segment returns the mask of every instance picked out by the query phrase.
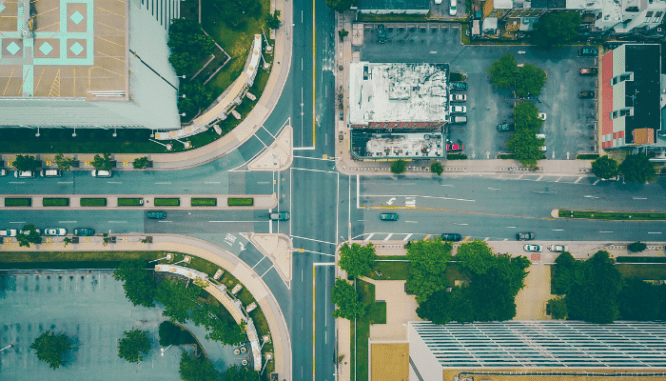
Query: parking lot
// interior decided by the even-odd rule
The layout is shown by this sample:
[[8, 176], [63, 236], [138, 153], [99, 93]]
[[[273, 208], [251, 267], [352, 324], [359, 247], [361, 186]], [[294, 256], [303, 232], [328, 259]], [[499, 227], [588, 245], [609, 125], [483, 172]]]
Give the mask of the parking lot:
[[579, 57], [577, 47], [566, 47], [549, 51], [527, 46], [465, 46], [460, 43], [460, 24], [408, 23], [386, 23], [387, 42], [382, 44], [377, 43], [377, 24], [365, 24], [363, 31], [363, 44], [352, 49], [360, 52], [361, 60], [373, 62], [420, 63], [448, 63], [452, 72], [466, 73], [468, 82], [467, 101], [461, 104], [467, 107], [467, 125], [449, 125], [448, 131], [451, 141], [463, 140], [467, 157], [478, 159], [495, 158], [498, 153], [506, 153], [505, 144], [511, 133], [497, 131], [496, 127], [504, 121], [511, 122], [512, 110], [515, 101], [509, 92], [492, 87], [487, 71], [492, 63], [507, 52], [516, 56], [518, 64], [531, 63], [547, 72], [547, 80], [540, 97], [533, 99], [540, 112], [548, 114], [542, 132], [546, 135], [547, 159], [575, 159], [576, 154], [596, 152], [596, 117], [597, 93], [594, 99], [578, 99], [579, 92], [585, 90], [597, 91], [596, 76], [580, 76], [579, 68], [596, 66], [595, 57]]

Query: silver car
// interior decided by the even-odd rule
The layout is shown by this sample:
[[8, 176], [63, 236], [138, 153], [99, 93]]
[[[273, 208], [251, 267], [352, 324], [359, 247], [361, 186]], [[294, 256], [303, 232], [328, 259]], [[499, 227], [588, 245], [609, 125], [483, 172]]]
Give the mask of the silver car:
[[529, 252], [541, 252], [542, 250], [542, 246], [540, 245], [539, 245], [528, 244], [524, 245], [524, 251]]
[[15, 229], [7, 229], [3, 230], [0, 230], [0, 236], [5, 237], [15, 237], [17, 234], [17, 230]]
[[67, 234], [67, 230], [63, 228], [46, 228], [44, 232], [44, 235], [47, 236], [64, 236]]

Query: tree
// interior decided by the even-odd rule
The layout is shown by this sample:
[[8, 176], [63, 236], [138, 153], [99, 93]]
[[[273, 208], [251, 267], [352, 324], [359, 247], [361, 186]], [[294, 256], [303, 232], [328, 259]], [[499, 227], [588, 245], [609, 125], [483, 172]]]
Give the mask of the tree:
[[493, 266], [495, 257], [492, 252], [492, 251], [484, 241], [474, 239], [472, 242], [465, 243], [459, 246], [455, 259], [460, 262], [461, 268], [465, 271], [476, 274], [484, 274]]
[[406, 284], [408, 292], [415, 294], [418, 302], [421, 303], [425, 302], [431, 294], [446, 287], [447, 283], [446, 277], [443, 276], [446, 269], [446, 265], [451, 259], [452, 244], [441, 241], [441, 238], [436, 240], [425, 240], [415, 241], [410, 244], [408, 248], [407, 257], [411, 264], [410, 274]]
[[531, 94], [536, 95], [540, 95], [542, 89], [546, 82], [546, 73], [541, 69], [531, 64], [524, 64], [524, 66], [520, 68], [517, 74], [515, 82], [515, 92], [518, 97], [525, 98]]
[[364, 314], [366, 307], [361, 301], [358, 293], [352, 285], [343, 279], [337, 278], [335, 283], [331, 291], [331, 301], [336, 305], [336, 309], [333, 311], [333, 315], [336, 319], [340, 317], [350, 320], [356, 319], [360, 315]]
[[544, 139], [537, 138], [534, 132], [526, 129], [525, 130], [515, 131], [510, 137], [506, 144], [507, 149], [511, 152], [515, 154], [515, 159], [519, 161], [524, 167], [528, 167], [534, 169], [537, 165], [537, 161], [545, 158], [544, 154], [539, 148], [544, 145]]
[[648, 246], [644, 243], [639, 241], [632, 243], [627, 246], [628, 250], [629, 250], [633, 253], [640, 252], [644, 251], [647, 247]]
[[65, 156], [64, 154], [60, 153], [59, 153], [55, 156], [54, 160], [61, 171], [67, 171], [71, 168], [75, 161], [73, 158]]
[[178, 53], [172, 53], [169, 57], [169, 61], [174, 69], [177, 75], [185, 75], [193, 72], [195, 68], [199, 63], [199, 59], [194, 55], [188, 52], [180, 52]]
[[649, 321], [660, 320], [660, 313], [666, 306], [665, 302], [660, 291], [663, 287], [654, 285], [646, 282], [639, 278], [631, 278], [626, 281], [618, 298], [619, 302], [620, 314], [622, 320], [626, 320]]
[[518, 69], [515, 56], [509, 53], [507, 53], [491, 64], [490, 68], [488, 69], [488, 73], [491, 77], [491, 81], [493, 86], [504, 89], [509, 89], [515, 86], [518, 73]]
[[444, 170], [444, 169], [441, 163], [436, 161], [435, 161], [431, 163], [430, 170], [431, 172], [436, 174], [440, 177]]
[[543, 124], [542, 120], [538, 118], [538, 108], [532, 102], [524, 101], [515, 106], [513, 112], [513, 118], [516, 125], [516, 131], [524, 130], [528, 130], [536, 134]]
[[218, 0], [214, 3], [220, 10], [222, 19], [229, 24], [236, 25], [246, 16], [254, 17], [261, 13], [261, 3], [257, 0]]
[[578, 35], [577, 30], [581, 23], [581, 18], [579, 12], [551, 12], [540, 18], [538, 22], [534, 25], [534, 30], [531, 37], [534, 43], [539, 46], [544, 48], [561, 47], [576, 39]]
[[211, 361], [204, 357], [198, 358], [193, 358], [185, 351], [183, 351], [180, 363], [179, 370], [180, 377], [185, 381], [219, 381], [220, 375], [218, 371], [216, 371]]
[[164, 305], [165, 309], [163, 315], [169, 317], [172, 322], [177, 322], [183, 324], [190, 318], [190, 312], [199, 307], [196, 301], [201, 292], [201, 288], [191, 283], [187, 288], [183, 283], [176, 280], [163, 280], [157, 288], [156, 300]]
[[95, 155], [93, 160], [91, 164], [96, 170], [103, 170], [108, 171], [112, 169], [113, 168], [113, 164], [111, 159], [110, 158], [110, 154], [106, 153], [103, 156], [103, 157], [98, 154]]
[[200, 80], [195, 80], [187, 83], [181, 82], [179, 93], [181, 95], [185, 95], [185, 98], [179, 98], [178, 107], [180, 112], [191, 118], [198, 114], [201, 109], [204, 109], [211, 104], [213, 99], [212, 92], [206, 89], [206, 88]]
[[65, 353], [72, 348], [72, 347], [68, 340], [67, 336], [63, 334], [57, 335], [50, 331], [46, 331], [41, 335], [31, 344], [30, 348], [35, 349], [39, 360], [48, 363], [51, 368], [56, 369], [64, 365], [65, 362], [63, 357]]
[[114, 279], [124, 282], [123, 286], [127, 298], [132, 302], [134, 306], [155, 307], [154, 300], [156, 294], [156, 289], [152, 273], [146, 269], [146, 262], [142, 260], [136, 260], [130, 261], [124, 260], [114, 272]]
[[623, 162], [619, 166], [620, 171], [624, 176], [624, 181], [632, 183], [647, 183], [656, 180], [656, 171], [652, 162], [650, 162], [647, 154], [633, 154], [627, 155]]
[[550, 312], [553, 319], [566, 319], [567, 315], [567, 308], [565, 300], [561, 298], [557, 297], [556, 298], [550, 299], [547, 304], [550, 308]]
[[222, 376], [221, 381], [260, 381], [260, 374], [246, 367], [239, 367], [235, 365], [228, 368], [225, 374]]
[[[213, 39], [205, 34], [200, 23], [190, 19], [181, 18], [172, 20], [169, 30], [169, 39], [167, 44], [171, 50], [172, 54], [187, 52], [194, 56], [198, 60], [211, 54], [215, 49], [215, 43]], [[240, 12], [230, 16], [236, 18]]]
[[340, 257], [339, 264], [340, 268], [346, 271], [348, 275], [354, 278], [368, 274], [374, 265], [376, 255], [374, 246], [370, 242], [366, 246], [362, 246], [356, 243], [352, 244], [351, 247], [346, 243], [340, 248]]
[[147, 331], [143, 331], [136, 329], [132, 329], [132, 330], [124, 332], [124, 337], [119, 342], [119, 349], [118, 356], [130, 362], [138, 363], [143, 360], [143, 355], [148, 353], [151, 347], [150, 342], [147, 336]]
[[326, 4], [331, 8], [338, 12], [342, 13], [350, 9], [351, 7], [355, 2], [355, 0], [325, 0]]
[[344, 38], [349, 35], [349, 31], [346, 30], [346, 29], [342, 29], [338, 32], [340, 39], [341, 42], [344, 41]]
[[434, 292], [424, 303], [420, 303], [416, 311], [418, 316], [422, 319], [429, 320], [433, 323], [439, 325], [446, 324], [452, 321], [460, 323], [468, 323], [474, 321], [473, 314], [473, 308], [468, 287], [454, 287], [450, 293], [444, 289]]
[[[37, 231], [36, 227], [32, 223], [24, 226], [22, 230], [18, 233], [16, 237], [20, 247], [30, 247], [30, 243], [37, 244], [42, 244], [42, 237]], [[27, 232], [29, 234], [24, 234], [23, 232]]]
[[205, 338], [221, 342], [226, 345], [238, 345], [247, 341], [247, 336], [245, 335], [246, 329], [246, 323], [243, 319], [240, 324], [236, 324], [234, 320], [223, 320], [215, 317], [210, 327], [210, 331]]
[[275, 10], [273, 14], [270, 14], [266, 16], [266, 25], [271, 29], [278, 29], [281, 23], [280, 19], [281, 11], [279, 10]]
[[133, 168], [136, 169], [142, 169], [146, 168], [149, 164], [149, 161], [147, 156], [145, 156], [138, 158], [134, 159], [133, 164]]
[[19, 154], [11, 164], [15, 168], [19, 171], [23, 172], [24, 171], [29, 171], [33, 172], [37, 170], [36, 169], [39, 163], [34, 156], [28, 155], [21, 155]]
[[592, 162], [592, 171], [598, 178], [607, 179], [613, 178], [617, 176], [619, 172], [618, 163], [613, 159], [606, 155], [599, 158]]
[[401, 159], [396, 160], [398, 161], [393, 162], [390, 168], [391, 173], [397, 174], [401, 174], [405, 172], [406, 170], [406, 162]]

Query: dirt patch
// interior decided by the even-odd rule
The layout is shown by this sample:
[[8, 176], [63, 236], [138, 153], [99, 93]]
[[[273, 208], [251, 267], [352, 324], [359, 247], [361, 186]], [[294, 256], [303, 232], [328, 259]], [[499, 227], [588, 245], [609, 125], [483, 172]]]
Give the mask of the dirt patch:
[[371, 381], [405, 381], [409, 380], [409, 343], [376, 344], [371, 344]]

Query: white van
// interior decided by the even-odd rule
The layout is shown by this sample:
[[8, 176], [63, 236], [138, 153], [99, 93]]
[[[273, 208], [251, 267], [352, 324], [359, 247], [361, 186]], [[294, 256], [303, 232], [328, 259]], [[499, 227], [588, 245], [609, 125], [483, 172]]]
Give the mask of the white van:
[[450, 7], [449, 12], [450, 16], [455, 16], [457, 13], [457, 0], [450, 0]]
[[61, 177], [61, 171], [58, 169], [49, 169], [45, 170], [41, 170], [39, 174], [43, 177]]

